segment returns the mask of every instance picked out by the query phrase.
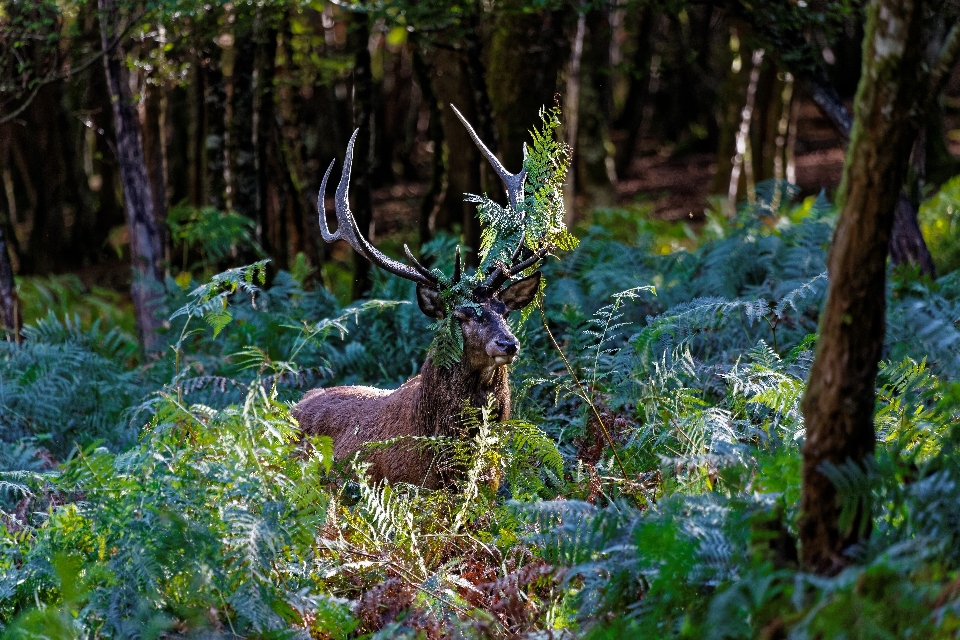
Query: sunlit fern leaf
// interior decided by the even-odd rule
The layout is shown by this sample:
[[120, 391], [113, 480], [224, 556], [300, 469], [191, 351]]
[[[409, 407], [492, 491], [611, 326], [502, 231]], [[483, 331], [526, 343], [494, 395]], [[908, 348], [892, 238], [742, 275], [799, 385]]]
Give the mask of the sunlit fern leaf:
[[264, 284], [266, 276], [266, 265], [271, 261], [267, 260], [262, 260], [253, 264], [228, 270], [214, 276], [209, 283], [201, 285], [190, 293], [191, 302], [177, 310], [170, 316], [171, 320], [180, 316], [195, 317], [202, 317], [213, 312], [222, 311], [226, 305], [226, 297], [238, 291], [245, 293], [254, 301], [261, 290], [256, 283]]

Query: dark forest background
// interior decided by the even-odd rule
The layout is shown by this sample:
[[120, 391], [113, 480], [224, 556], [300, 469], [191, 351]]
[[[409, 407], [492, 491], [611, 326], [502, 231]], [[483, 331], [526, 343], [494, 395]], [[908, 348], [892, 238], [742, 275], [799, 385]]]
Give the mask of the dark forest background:
[[[203, 264], [212, 269], [252, 239], [278, 268], [290, 268], [298, 258], [343, 298], [360, 296], [370, 287], [366, 263], [319, 240], [315, 198], [323, 172], [334, 157], [341, 161], [352, 130], [361, 128], [352, 186], [354, 212], [375, 243], [420, 245], [439, 232], [454, 233], [470, 248], [480, 244], [473, 206], [461, 194], [486, 192], [502, 200], [502, 191], [448, 105], [455, 103], [508, 168], [518, 169], [528, 129], [538, 120], [538, 110], [557, 101], [564, 111], [564, 136], [575, 152], [567, 200], [570, 218], [583, 219], [596, 206], [637, 205], [637, 215], [702, 222], [705, 208], [730, 211], [736, 201], [751, 197], [753, 185], [771, 177], [797, 183], [809, 194], [838, 185], [846, 136], [835, 120], [855, 91], [861, 63], [862, 8], [854, 1], [799, 8], [791, 3], [765, 3], [505, 1], [192, 3], [188, 1], [71, 3], [6, 1], [0, 11], [0, 219], [14, 273], [24, 275], [76, 272], [85, 283], [128, 289], [130, 247], [104, 56], [122, 58], [122, 89], [136, 110], [164, 272], [173, 275]], [[948, 99], [931, 116], [914, 200], [955, 172], [944, 117], [956, 106]], [[115, 40], [101, 39], [103, 11], [113, 11]]]

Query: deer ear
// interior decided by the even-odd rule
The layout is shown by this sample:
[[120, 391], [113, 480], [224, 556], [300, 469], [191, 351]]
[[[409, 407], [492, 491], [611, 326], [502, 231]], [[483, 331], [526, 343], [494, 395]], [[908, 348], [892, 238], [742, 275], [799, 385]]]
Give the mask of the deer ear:
[[537, 271], [534, 274], [515, 283], [507, 289], [497, 294], [497, 298], [506, 305], [508, 312], [521, 309], [530, 304], [536, 295], [539, 289], [541, 280], [541, 272]]
[[417, 302], [420, 309], [426, 316], [433, 318], [439, 319], [444, 316], [444, 309], [440, 297], [439, 291], [420, 284], [416, 287]]

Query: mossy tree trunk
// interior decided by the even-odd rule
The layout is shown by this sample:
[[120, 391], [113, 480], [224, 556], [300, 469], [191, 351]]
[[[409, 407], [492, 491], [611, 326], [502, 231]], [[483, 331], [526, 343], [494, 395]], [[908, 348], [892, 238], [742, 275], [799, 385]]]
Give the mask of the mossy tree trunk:
[[145, 87], [145, 99], [141, 101], [139, 113], [143, 138], [144, 156], [152, 195], [154, 216], [157, 221], [157, 227], [161, 240], [161, 246], [165, 247], [165, 224], [167, 217], [167, 184], [162, 111], [164, 107], [163, 86], [148, 83]]
[[578, 123], [577, 154], [573, 159], [576, 164], [576, 187], [591, 206], [611, 206], [615, 200], [616, 177], [608, 123], [612, 122], [612, 96], [610, 92], [610, 70], [609, 41], [612, 36], [609, 19], [609, 9], [603, 8], [590, 10], [586, 16], [586, 34], [583, 47], [580, 88], [580, 102]]
[[830, 286], [820, 322], [820, 335], [803, 405], [807, 433], [803, 449], [803, 480], [800, 533], [803, 562], [809, 570], [833, 574], [849, 562], [844, 551], [870, 533], [870, 513], [861, 510], [841, 529], [837, 490], [821, 469], [824, 464], [858, 463], [873, 455], [875, 444], [874, 416], [876, 375], [884, 338], [886, 260], [893, 220], [910, 153], [917, 132], [916, 111], [926, 88], [920, 65], [922, 2], [918, 0], [877, 0], [870, 5], [864, 45], [863, 70], [854, 105], [854, 123], [840, 193], [841, 211], [829, 256]]
[[[433, 221], [434, 230], [453, 230], [455, 226], [459, 227], [466, 216], [475, 213], [476, 206], [463, 200], [463, 193], [482, 193], [480, 167], [483, 160], [462, 124], [448, 105], [453, 103], [471, 123], [476, 121], [472, 100], [467, 98], [471, 93], [461, 53], [451, 48], [431, 47], [429, 58], [425, 55], [425, 60], [434, 72], [431, 83], [441, 107], [441, 126], [446, 149], [445, 167], [446, 185], [444, 198], [438, 202]], [[475, 253], [480, 247], [471, 245], [465, 237], [469, 251], [465, 253], [465, 259], [476, 265]], [[438, 153], [435, 142], [434, 153]]]
[[[819, 46], [808, 40], [806, 34], [791, 26], [789, 22], [779, 21], [775, 23], [765, 22], [764, 13], [752, 10], [750, 6], [741, 3], [734, 12], [742, 19], [750, 24], [761, 38], [792, 50], [792, 55], [786, 65], [791, 72], [804, 87], [821, 112], [834, 126], [843, 137], [849, 139], [851, 135], [852, 119], [822, 63]], [[924, 274], [935, 276], [932, 258], [922, 236], [917, 218], [917, 206], [907, 197], [902, 197], [897, 207], [890, 245], [890, 256], [894, 264], [907, 263], [917, 265]], [[956, 59], [956, 53], [947, 46], [933, 74], [942, 80], [947, 74], [937, 70], [944, 64]], [[931, 33], [928, 29], [927, 40], [934, 43], [942, 34]], [[931, 104], [930, 94], [924, 94], [922, 100], [924, 108]], [[942, 85], [935, 89], [939, 93]]]
[[280, 258], [280, 264], [286, 265], [286, 252], [276, 237], [277, 233], [273, 226], [277, 217], [276, 212], [279, 208], [279, 190], [283, 173], [279, 168], [279, 147], [277, 129], [275, 79], [277, 72], [277, 59], [279, 24], [286, 24], [280, 16], [276, 21], [265, 26], [257, 46], [255, 65], [257, 78], [254, 94], [254, 106], [256, 114], [256, 177], [258, 181], [257, 192], [259, 200], [256, 215], [256, 240], [269, 254]]

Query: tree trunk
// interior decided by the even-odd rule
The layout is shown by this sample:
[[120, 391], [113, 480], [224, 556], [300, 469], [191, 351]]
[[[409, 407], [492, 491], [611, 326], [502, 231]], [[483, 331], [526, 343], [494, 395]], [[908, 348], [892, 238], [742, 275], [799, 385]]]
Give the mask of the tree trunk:
[[[567, 72], [566, 85], [566, 94], [564, 98], [564, 138], [572, 156], [577, 157], [576, 148], [579, 123], [580, 90], [581, 82], [581, 65], [586, 24], [586, 10], [585, 3], [581, 1], [576, 30], [573, 40]], [[576, 163], [570, 163], [563, 192], [565, 212], [565, 222], [567, 226], [572, 228], [575, 219], [576, 173]]]
[[226, 140], [226, 96], [225, 83], [221, 65], [221, 50], [217, 42], [210, 42], [208, 55], [203, 68], [204, 110], [203, 138], [204, 152], [204, 204], [220, 210], [226, 210], [226, 182], [225, 178], [226, 158], [225, 146]]
[[163, 118], [161, 114], [163, 109], [162, 88], [157, 85], [147, 85], [145, 90], [146, 96], [141, 105], [140, 119], [145, 163], [152, 197], [153, 211], [161, 241], [161, 247], [165, 246], [164, 238], [164, 225], [167, 218], [166, 180], [164, 144]]
[[428, 189], [420, 204], [419, 235], [421, 246], [432, 238], [436, 225], [437, 213], [445, 197], [447, 178], [446, 179], [447, 157], [446, 141], [443, 134], [442, 107], [433, 88], [431, 69], [422, 55], [420, 44], [413, 38], [411, 42], [412, 56], [412, 67], [415, 79], [420, 88], [422, 99], [427, 106], [429, 115], [428, 138], [432, 146], [430, 181]]
[[736, 156], [744, 99], [748, 92], [752, 51], [744, 46], [740, 36], [742, 31], [739, 26], [731, 25], [729, 35], [729, 47], [730, 57], [724, 60], [726, 72], [720, 90], [718, 104], [718, 123], [719, 127], [716, 156], [717, 168], [711, 182], [710, 193], [728, 195]]
[[[234, 34], [234, 59], [232, 79], [230, 136], [232, 197], [234, 211], [253, 221], [257, 220], [260, 207], [260, 184], [257, 172], [257, 151], [255, 145], [255, 113], [256, 93], [255, 72], [259, 15], [250, 15], [258, 9], [238, 5]], [[250, 254], [250, 248], [245, 248], [245, 252]]]
[[[256, 104], [257, 113], [256, 128], [256, 178], [258, 182], [258, 209], [256, 215], [256, 241], [271, 255], [280, 258], [279, 243], [272, 239], [271, 220], [275, 219], [275, 215], [271, 216], [271, 209], [277, 199], [277, 191], [282, 173], [277, 171], [279, 154], [276, 132], [275, 85], [278, 28], [272, 26], [267, 28], [261, 44], [258, 48], [256, 65], [257, 69]], [[288, 264], [284, 261], [280, 264]]]
[[[805, 34], [781, 21], [775, 25], [764, 22], [765, 13], [755, 11], [752, 7], [742, 4], [737, 10], [738, 15], [750, 23], [761, 36], [778, 45], [775, 49], [790, 48], [798, 56], [789, 70], [804, 86], [819, 109], [845, 138], [851, 138], [852, 118], [822, 65], [818, 46], [812, 47]], [[927, 271], [926, 265], [933, 265], [932, 259], [921, 235], [913, 235], [914, 228], [920, 229], [916, 220], [917, 212], [908, 199], [909, 210], [904, 207], [899, 215], [911, 218], [894, 227], [895, 234], [905, 230], [909, 236], [902, 240], [895, 238], [891, 245], [909, 249], [911, 253], [890, 254], [896, 264], [903, 260], [919, 265], [923, 272], [934, 277], [933, 271]], [[957, 59], [953, 54], [951, 60]]]
[[621, 115], [614, 124], [614, 128], [623, 130], [623, 137], [615, 155], [615, 166], [618, 177], [626, 175], [635, 152], [643, 123], [643, 114], [649, 93], [650, 79], [650, 64], [653, 16], [649, 5], [645, 3], [638, 19], [639, 25], [631, 64], [629, 88]]
[[874, 453], [875, 378], [884, 338], [886, 260], [891, 229], [917, 127], [913, 112], [925, 90], [920, 65], [922, 3], [918, 0], [877, 0], [871, 4], [865, 38], [863, 70], [854, 105], [855, 121], [840, 190], [841, 211], [828, 260], [830, 281], [827, 299], [820, 321], [820, 335], [803, 405], [807, 433], [803, 448], [803, 481], [800, 530], [803, 563], [809, 570], [833, 574], [849, 563], [844, 551], [870, 533], [870, 514], [861, 508], [842, 530], [836, 488], [821, 470], [825, 462], [836, 465], [851, 461], [858, 464]]
[[8, 250], [4, 229], [0, 226], [0, 325], [4, 330], [6, 339], [20, 342], [21, 337], [22, 319], [20, 307], [13, 276], [13, 269]]
[[205, 203], [205, 123], [206, 119], [205, 90], [206, 73], [203, 68], [205, 58], [201, 52], [194, 61], [189, 72], [190, 81], [189, 94], [188, 146], [189, 204], [195, 208], [201, 208]]
[[[931, 277], [936, 276], [933, 260], [924, 240], [918, 223], [918, 210], [902, 190], [896, 208], [890, 247], [891, 262], [895, 265], [907, 263], [917, 265], [922, 273]], [[852, 123], [849, 114], [835, 90], [831, 87], [808, 77], [806, 85], [821, 112], [829, 118], [840, 134], [849, 139], [851, 133]]]
[[[487, 86], [487, 74], [481, 59], [480, 20], [475, 13], [472, 17], [472, 28], [468, 29], [463, 48], [466, 75], [471, 91], [471, 96], [476, 117], [475, 130], [493, 154], [500, 157], [497, 132], [494, 125], [493, 108]], [[462, 223], [465, 244], [474, 250], [466, 254], [466, 263], [475, 266], [479, 263], [478, 251], [481, 241], [481, 233], [480, 222], [473, 207], [465, 207]], [[481, 190], [497, 201], [506, 204], [506, 197], [504, 187], [488, 162], [482, 159], [479, 166]]]
[[918, 267], [922, 273], [936, 278], [936, 269], [931, 255], [926, 245], [919, 225], [917, 208], [912, 205], [906, 194], [901, 191], [894, 214], [889, 253], [893, 265], [912, 264]]
[[109, 91], [113, 108], [116, 152], [120, 168], [133, 273], [131, 292], [134, 304], [141, 344], [146, 351], [152, 351], [160, 346], [157, 331], [162, 323], [157, 314], [163, 295], [160, 236], [154, 212], [152, 195], [145, 162], [138, 116], [123, 75], [123, 60], [120, 46], [111, 49], [112, 40], [119, 31], [119, 14], [116, 0], [98, 0], [102, 46], [105, 52], [104, 63]]
[[[476, 212], [476, 205], [464, 201], [464, 193], [477, 193], [481, 191], [480, 174], [481, 163], [485, 161], [476, 148], [463, 125], [447, 105], [454, 103], [469, 121], [476, 122], [472, 100], [463, 100], [471, 92], [459, 52], [448, 48], [431, 47], [429, 63], [434, 72], [431, 83], [442, 109], [441, 122], [444, 144], [446, 185], [444, 198], [438, 202], [433, 221], [434, 230], [458, 231], [463, 218]], [[470, 258], [479, 247], [467, 245], [466, 257]]]
[[614, 168], [614, 160], [610, 153], [611, 145], [608, 124], [612, 118], [612, 98], [609, 79], [610, 58], [609, 41], [611, 34], [608, 8], [594, 9], [586, 13], [586, 34], [582, 58], [577, 143], [578, 155], [572, 159], [576, 164], [577, 188], [592, 206], [608, 206], [613, 204], [615, 197], [616, 176]]
[[[307, 190], [307, 170], [304, 159], [303, 139], [304, 127], [300, 114], [304, 112], [303, 101], [294, 81], [292, 34], [287, 28], [283, 36], [283, 78], [278, 87], [278, 100], [280, 135], [280, 149], [283, 160], [283, 183], [287, 192], [285, 199], [286, 227], [285, 251], [289, 262], [310, 243], [320, 242], [319, 223], [315, 213], [315, 190]], [[366, 127], [368, 132], [373, 125]]]
[[[372, 164], [371, 151], [371, 141], [373, 122], [373, 83], [370, 52], [368, 48], [370, 33], [369, 17], [366, 13], [358, 12], [354, 14], [350, 35], [353, 40], [354, 61], [353, 78], [353, 105], [354, 127], [359, 129], [354, 149], [354, 159], [351, 180], [351, 190], [354, 197], [352, 209], [358, 229], [369, 238], [372, 221], [372, 210], [370, 176]], [[370, 263], [364, 256], [354, 252], [354, 278], [352, 292], [353, 299], [358, 299], [367, 294], [371, 286]]]

